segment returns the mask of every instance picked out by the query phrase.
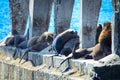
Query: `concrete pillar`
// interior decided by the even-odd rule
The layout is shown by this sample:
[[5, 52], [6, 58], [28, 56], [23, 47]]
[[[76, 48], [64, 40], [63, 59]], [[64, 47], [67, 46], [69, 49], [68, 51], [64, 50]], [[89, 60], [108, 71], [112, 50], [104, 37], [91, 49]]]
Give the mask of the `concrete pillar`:
[[11, 23], [11, 30], [14, 29], [16, 29], [19, 33], [23, 34], [24, 32], [25, 27], [27, 18], [28, 10], [29, 6], [28, 2], [29, 4], [29, 0], [9, 0], [10, 11]]
[[34, 7], [33, 20], [33, 35], [39, 35], [48, 30], [49, 23], [50, 21], [50, 17], [52, 5], [53, 0], [34, 0], [35, 2], [34, 3]]
[[95, 38], [96, 30], [97, 26], [96, 28], [97, 25], [99, 14], [100, 9], [102, 0], [91, 0], [93, 1], [89, 0], [80, 0], [80, 12], [81, 10], [80, 15], [80, 40], [81, 44], [80, 42], [80, 48], [86, 48], [91, 47], [95, 45]]
[[[34, 4], [33, 17], [33, 36], [36, 35], [40, 35], [44, 32], [48, 30], [49, 23], [50, 19], [50, 16], [52, 5], [53, 0], [34, 0]], [[27, 18], [29, 6], [29, 0], [9, 0], [10, 9], [11, 21], [11, 30], [14, 29], [16, 29], [19, 33], [23, 34], [25, 29]]]
[[[119, 32], [120, 28], [120, 25], [119, 27], [120, 23], [120, 3], [119, 5], [120, 1], [120, 0], [113, 0], [114, 16], [113, 17], [112, 33], [112, 53], [117, 54], [119, 54], [120, 56], [120, 48], [119, 50], [120, 46], [120, 30]], [[115, 3], [115, 1], [116, 1], [116, 2]], [[115, 5], [116, 5], [116, 6], [115, 7]]]
[[70, 23], [73, 9], [74, 1], [75, 0], [68, 0], [70, 1], [66, 0], [54, 0], [54, 19], [55, 27], [54, 25], [55, 29], [54, 31], [56, 35], [60, 33], [69, 28], [70, 28]]

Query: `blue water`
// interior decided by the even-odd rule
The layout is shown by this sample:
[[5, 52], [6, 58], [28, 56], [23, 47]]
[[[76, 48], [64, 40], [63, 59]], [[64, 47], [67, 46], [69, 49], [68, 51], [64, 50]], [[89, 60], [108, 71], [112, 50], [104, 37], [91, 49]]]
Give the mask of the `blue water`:
[[[10, 16], [9, 5], [8, 0], [0, 0], [0, 39], [4, 38], [6, 35], [7, 37], [7, 35], [10, 31]], [[101, 23], [102, 24], [107, 20], [111, 21], [112, 20], [112, 16], [113, 14], [111, 0], [102, 0], [102, 5], [100, 11], [98, 23]], [[78, 31], [79, 33], [80, 18], [79, 20], [80, 14], [80, 3], [79, 5], [80, 1], [81, 0], [75, 0], [74, 6], [75, 4], [73, 11], [71, 23], [70, 27], [73, 29]], [[54, 31], [53, 27], [54, 25], [54, 20], [53, 15], [54, 17], [53, 11], [51, 15], [53, 16], [51, 18], [49, 31]]]

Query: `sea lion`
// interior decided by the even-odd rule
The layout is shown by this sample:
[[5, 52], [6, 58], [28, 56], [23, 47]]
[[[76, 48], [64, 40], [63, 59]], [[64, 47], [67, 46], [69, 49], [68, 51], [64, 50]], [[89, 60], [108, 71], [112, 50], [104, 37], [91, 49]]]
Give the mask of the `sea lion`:
[[49, 46], [51, 43], [53, 39], [53, 33], [49, 32], [44, 32], [41, 36], [37, 36], [32, 38], [32, 39], [28, 41], [28, 46], [27, 44], [28, 47], [25, 52], [21, 58], [20, 62], [18, 63], [20, 63], [22, 59], [25, 55], [26, 54], [30, 51], [40, 51]]
[[28, 41], [26, 40], [24, 41], [22, 41], [19, 45], [18, 43], [18, 48], [22, 49], [26, 49], [27, 47], [27, 45]]
[[53, 39], [54, 35], [54, 33], [52, 32], [44, 32], [39, 38], [37, 41], [37, 42], [42, 41], [44, 42], [45, 41], [51, 44], [52, 44]]
[[5, 43], [6, 45], [4, 46], [11, 46], [18, 47], [18, 44], [22, 43], [21, 42], [26, 40], [26, 36], [22, 35], [19, 34], [16, 30], [12, 30], [11, 33], [13, 36], [7, 38], [6, 42]]
[[96, 40], [95, 44], [99, 43], [98, 42], [99, 37], [102, 30], [102, 25], [100, 24], [97, 25], [96, 36]]
[[95, 45], [91, 54], [94, 60], [98, 60], [110, 54], [111, 54], [111, 48], [107, 46], [104, 45], [104, 46], [99, 43]]
[[111, 43], [111, 22], [107, 21], [104, 23], [104, 27], [101, 33], [100, 32], [99, 41], [97, 42], [101, 43], [101, 42], [105, 40], [103, 39], [110, 38], [110, 40], [108, 40], [108, 43], [112, 44]]
[[25, 53], [23, 54], [20, 61], [19, 60], [19, 64], [23, 58], [28, 52], [33, 51], [31, 52], [36, 52], [40, 51], [49, 46], [50, 45], [46, 42], [41, 42], [43, 43], [38, 43], [26, 49]]
[[111, 22], [107, 21], [104, 23], [104, 27], [99, 37], [99, 43], [95, 45], [94, 49], [93, 47], [93, 52], [91, 53], [94, 59], [94, 60], [98, 60], [110, 54], [111, 54], [111, 42], [112, 44], [111, 39]]
[[78, 37], [77, 32], [77, 31], [71, 29], [67, 29], [69, 30], [66, 30], [61, 33], [57, 35], [53, 41], [52, 45], [52, 49], [55, 51], [56, 55], [59, 55], [66, 42], [73, 38], [77, 38]]
[[[73, 49], [72, 53], [68, 55], [68, 57], [61, 62], [58, 68], [60, 68], [63, 63], [67, 60], [68, 60], [68, 66], [65, 70], [65, 71], [71, 68], [70, 66], [69, 59], [75, 59], [82, 58], [86, 58], [84, 57], [89, 58], [87, 57], [89, 53], [90, 54], [93, 50], [93, 48], [89, 48], [79, 49], [76, 50], [76, 48], [78, 45], [79, 44], [75, 44]], [[89, 57], [91, 60], [92, 57], [93, 56]], [[64, 72], [64, 71], [63, 70], [63, 72]]]
[[[14, 29], [9, 33], [11, 34], [8, 34], [8, 36], [1, 40], [0, 43], [1, 45], [6, 46], [6, 44], [9, 45], [9, 43], [8, 43], [11, 39], [12, 38], [16, 35], [20, 34]], [[12, 41], [11, 40], [10, 45], [13, 45], [14, 42]]]
[[[70, 39], [68, 42], [66, 42], [60, 53], [62, 55], [68, 56], [72, 51], [75, 44], [79, 44], [80, 43], [79, 41], [79, 37], [75, 38]], [[79, 48], [79, 45], [75, 48], [75, 50]]]
[[28, 41], [27, 46], [28, 48], [33, 46], [33, 45], [37, 44], [37, 40], [38, 40], [40, 36], [35, 36], [33, 37], [29, 40]]
[[17, 48], [18, 48], [18, 45], [22, 42], [26, 40], [26, 37], [22, 35], [16, 35], [12, 37], [8, 40], [7, 39], [6, 46], [13, 46]]

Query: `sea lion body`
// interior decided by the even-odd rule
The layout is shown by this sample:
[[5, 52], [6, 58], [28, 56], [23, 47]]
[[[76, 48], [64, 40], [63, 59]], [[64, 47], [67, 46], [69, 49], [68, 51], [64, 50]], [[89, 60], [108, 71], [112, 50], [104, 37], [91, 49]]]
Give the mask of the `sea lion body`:
[[19, 34], [16, 30], [12, 30], [11, 33], [12, 37], [8, 37], [8, 39], [6, 41], [6, 46], [11, 46], [18, 47], [18, 46], [21, 42], [26, 40], [26, 36], [22, 35]]
[[93, 51], [92, 53], [91, 53], [94, 59], [94, 60], [98, 60], [110, 54], [111, 54], [111, 42], [112, 44], [111, 39], [111, 22], [108, 21], [104, 23], [104, 27], [99, 37], [99, 43], [94, 46]]
[[46, 41], [47, 42], [50, 44], [52, 44], [54, 33], [52, 32], [44, 32], [39, 38], [37, 41], [37, 42], [41, 41], [42, 42]]
[[36, 36], [32, 37], [29, 41], [28, 39], [27, 47], [31, 47], [36, 44], [37, 44], [37, 40], [38, 40], [40, 36]]
[[65, 43], [64, 47], [62, 49], [60, 54], [63, 55], [68, 56], [72, 51], [76, 43], [77, 45], [78, 43], [78, 46], [74, 49], [78, 49], [79, 47], [79, 41], [79, 37], [75, 38], [73, 38], [69, 40], [69, 41]]
[[95, 45], [91, 54], [94, 60], [98, 60], [110, 54], [111, 54], [111, 48], [107, 46], [103, 46], [99, 43]]
[[22, 49], [26, 49], [27, 47], [27, 45], [28, 41], [26, 40], [24, 41], [22, 41], [19, 45], [18, 43], [18, 48]]
[[[53, 39], [53, 33], [45, 32], [40, 36], [36, 36], [29, 40], [27, 46], [27, 48], [25, 52], [21, 58], [20, 62], [18, 63], [20, 63], [22, 59], [25, 55], [26, 54], [30, 51], [40, 51], [49, 46], [51, 43]], [[49, 33], [49, 34], [48, 35], [48, 33]]]
[[75, 30], [69, 29], [67, 30], [66, 30], [63, 32], [57, 35], [55, 39], [53, 40], [52, 47], [55, 52], [57, 55], [60, 54], [60, 53], [66, 42], [73, 38], [74, 38], [78, 37], [77, 32]]
[[[108, 22], [108, 21], [104, 23], [104, 27], [101, 33], [100, 34], [99, 39], [99, 43], [103, 41], [104, 39], [109, 37], [110, 39], [111, 37], [111, 22]], [[109, 42], [111, 43], [111, 38]]]

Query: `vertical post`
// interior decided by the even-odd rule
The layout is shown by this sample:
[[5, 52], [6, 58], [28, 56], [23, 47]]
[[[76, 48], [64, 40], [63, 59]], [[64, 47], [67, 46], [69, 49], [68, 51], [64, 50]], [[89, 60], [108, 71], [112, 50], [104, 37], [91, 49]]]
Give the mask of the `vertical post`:
[[15, 29], [21, 34], [25, 33], [24, 32], [25, 27], [27, 19], [28, 15], [27, 17], [28, 13], [29, 3], [28, 5], [29, 1], [30, 0], [9, 0], [10, 11], [11, 23], [11, 30]]
[[89, 0], [80, 0], [80, 12], [81, 10], [80, 15], [80, 39], [81, 45], [80, 43], [80, 48], [86, 48], [94, 46], [95, 42], [95, 38], [96, 30], [97, 26], [96, 28], [97, 25], [99, 14], [100, 9], [102, 0], [91, 0], [93, 1]]
[[[52, 5], [53, 0], [33, 0], [35, 1], [31, 0], [9, 0], [10, 11], [11, 19], [11, 30], [14, 29], [16, 29], [19, 33], [23, 34], [25, 30], [26, 22], [27, 21], [29, 8], [30, 8], [30, 12], [33, 12], [33, 14], [30, 13], [30, 15], [33, 15], [33, 21], [30, 21], [34, 23], [30, 25], [33, 25], [33, 28], [31, 28], [30, 33], [32, 30], [33, 34], [32, 33], [33, 37], [35, 35], [40, 35], [44, 32], [48, 30], [48, 29], [50, 18], [51, 11]], [[29, 6], [29, 1], [31, 1], [30, 4], [34, 4], [33, 6]], [[34, 6], [34, 9], [31, 8]], [[32, 19], [32, 16], [31, 17]]]
[[70, 28], [70, 23], [73, 9], [74, 1], [75, 0], [54, 0], [54, 18], [55, 26], [54, 24], [55, 29], [55, 31], [54, 29], [55, 35], [56, 35], [60, 33], [69, 28]]
[[115, 54], [119, 54], [120, 56], [120, 30], [119, 32], [120, 28], [120, 0], [112, 0], [114, 12], [113, 20], [112, 31], [112, 53]]
[[34, 11], [33, 16], [33, 35], [41, 35], [43, 32], [48, 31], [49, 24], [50, 20], [50, 16], [52, 7], [53, 0], [34, 0], [34, 9], [33, 13]]

